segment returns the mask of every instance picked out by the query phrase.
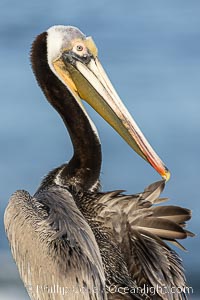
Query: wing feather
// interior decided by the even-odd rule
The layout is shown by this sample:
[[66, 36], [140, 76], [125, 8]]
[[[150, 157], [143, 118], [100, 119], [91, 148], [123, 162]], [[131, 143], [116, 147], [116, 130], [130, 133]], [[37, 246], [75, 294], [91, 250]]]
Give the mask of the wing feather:
[[37, 300], [48, 299], [57, 299], [55, 300], [68, 299], [106, 299], [104, 273], [100, 253], [93, 234], [88, 224], [78, 209], [70, 193], [60, 188], [52, 188], [37, 194], [33, 198], [27, 191], [17, 191], [12, 195], [5, 213], [5, 227], [10, 244], [12, 253], [17, 265], [22, 279], [26, 287], [31, 299]]
[[103, 205], [101, 210], [98, 214], [98, 220], [103, 220], [107, 225], [121, 248], [130, 273], [132, 277], [140, 287], [148, 286], [155, 288], [155, 299], [174, 300], [187, 299], [186, 293], [169, 293], [170, 288], [175, 287], [186, 288], [186, 281], [181, 261], [179, 257], [162, 239], [170, 242], [184, 250], [186, 249], [175, 240], [178, 239], [183, 239], [189, 236], [193, 236], [193, 234], [185, 229], [186, 222], [191, 218], [191, 210], [177, 206], [154, 206], [169, 200], [166, 198], [160, 198], [160, 195], [163, 190], [165, 185], [164, 181], [159, 181], [145, 188], [144, 192], [134, 195], [123, 195], [120, 191], [110, 192], [103, 196], [100, 201]]

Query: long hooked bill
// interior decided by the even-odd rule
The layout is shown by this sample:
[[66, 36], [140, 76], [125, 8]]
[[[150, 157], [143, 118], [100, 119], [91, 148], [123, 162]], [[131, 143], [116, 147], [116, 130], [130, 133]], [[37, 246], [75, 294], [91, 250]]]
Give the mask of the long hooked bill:
[[170, 177], [170, 172], [148, 142], [119, 97], [111, 83], [97, 57], [91, 59], [88, 65], [78, 60], [75, 62], [75, 67], [70, 70], [70, 74], [73, 81], [76, 86], [79, 96], [90, 104], [122, 137], [130, 146], [133, 149], [155, 169], [167, 182]]

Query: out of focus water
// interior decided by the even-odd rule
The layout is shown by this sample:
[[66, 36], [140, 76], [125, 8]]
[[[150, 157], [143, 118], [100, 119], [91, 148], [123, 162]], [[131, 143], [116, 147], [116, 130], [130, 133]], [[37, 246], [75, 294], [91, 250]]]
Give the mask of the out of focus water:
[[[75, 25], [88, 35], [92, 35], [99, 49], [99, 57], [121, 97], [139, 125], [172, 172], [172, 177], [166, 188], [164, 195], [170, 197], [172, 203], [193, 209], [193, 218], [190, 224], [190, 230], [199, 233], [198, 218], [200, 211], [199, 173], [200, 133], [200, 4], [199, 0], [187, 1], [183, 0], [153, 1], [125, 0], [127, 1], [102, 0], [97, 2], [89, 0], [72, 2], [68, 0], [46, 1], [28, 1], [0, 0], [0, 91], [1, 95], [0, 122], [0, 160], [1, 238], [1, 258], [3, 265], [0, 277], [1, 288], [0, 299], [28, 299], [18, 278], [18, 274], [12, 261], [3, 227], [3, 213], [11, 194], [18, 188], [27, 189], [31, 194], [35, 191], [44, 174], [70, 158], [72, 151], [71, 143], [61, 120], [52, 108], [46, 102], [34, 79], [29, 62], [29, 51], [31, 43], [36, 35], [55, 24]], [[159, 178], [155, 171], [133, 152], [109, 126], [91, 109], [87, 108], [99, 130], [103, 149], [103, 164], [101, 177], [104, 190], [125, 189], [130, 193], [142, 191], [145, 186]], [[199, 291], [200, 264], [199, 255], [200, 242], [198, 237], [182, 242], [189, 251], [181, 254], [183, 258], [189, 283], [194, 289], [193, 300]]]

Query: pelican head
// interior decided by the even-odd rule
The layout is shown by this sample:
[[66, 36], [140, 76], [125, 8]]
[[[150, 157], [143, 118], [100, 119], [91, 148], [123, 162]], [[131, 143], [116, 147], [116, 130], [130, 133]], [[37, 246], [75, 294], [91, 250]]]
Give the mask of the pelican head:
[[91, 37], [87, 37], [77, 28], [70, 26], [53, 26], [47, 30], [47, 47], [48, 63], [51, 70], [73, 94], [75, 101], [77, 101], [84, 111], [82, 100], [86, 101], [90, 105], [108, 122], [129, 145], [133, 149], [144, 159], [167, 181], [170, 177], [170, 172], [150, 145], [122, 102], [106, 74], [98, 58], [98, 51], [96, 45]]

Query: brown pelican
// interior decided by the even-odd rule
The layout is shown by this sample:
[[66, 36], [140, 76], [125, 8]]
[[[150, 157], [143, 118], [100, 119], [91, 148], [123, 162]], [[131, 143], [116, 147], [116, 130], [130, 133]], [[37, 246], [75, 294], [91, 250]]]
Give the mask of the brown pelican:
[[[12, 195], [5, 213], [5, 226], [12, 253], [18, 267], [19, 272], [31, 299], [178, 299], [187, 299], [184, 290], [186, 285], [184, 273], [179, 256], [162, 240], [164, 239], [180, 246], [176, 239], [182, 239], [192, 234], [184, 229], [185, 222], [191, 217], [189, 210], [175, 206], [155, 206], [165, 200], [159, 197], [170, 174], [168, 170], [149, 144], [121, 101], [98, 60], [97, 49], [91, 37], [87, 37], [75, 27], [65, 26], [54, 26], [37, 37], [33, 43], [31, 55], [32, 67], [38, 83], [48, 100], [61, 116], [69, 132], [74, 148], [74, 154], [70, 161], [51, 171], [44, 179], [35, 194], [31, 196], [27, 191], [19, 190]], [[163, 178], [160, 182], [152, 184], [141, 193], [134, 195], [125, 195], [120, 191], [101, 193], [99, 189], [99, 176], [101, 164], [101, 146], [96, 129], [84, 108], [81, 99], [87, 101], [123, 138], [137, 153], [154, 167]], [[181, 287], [181, 293], [170, 293], [167, 289]]]

